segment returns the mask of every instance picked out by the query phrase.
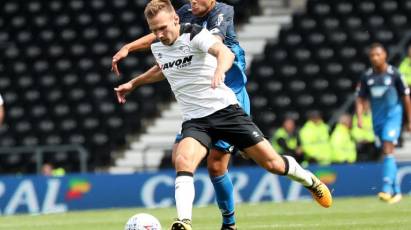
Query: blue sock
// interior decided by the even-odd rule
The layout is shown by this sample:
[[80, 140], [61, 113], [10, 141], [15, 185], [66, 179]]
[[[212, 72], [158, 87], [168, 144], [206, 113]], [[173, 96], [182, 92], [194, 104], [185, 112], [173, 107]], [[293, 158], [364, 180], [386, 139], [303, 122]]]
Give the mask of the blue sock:
[[382, 191], [386, 193], [392, 194], [394, 192], [393, 189], [393, 188], [395, 181], [397, 170], [395, 159], [392, 155], [393, 154], [389, 154], [385, 156], [383, 162], [383, 175], [382, 173], [383, 179], [382, 177], [383, 181]]
[[211, 177], [211, 180], [214, 187], [215, 193], [216, 191], [216, 198], [218, 205], [223, 217], [223, 224], [225, 224], [230, 225], [235, 224], [234, 207], [233, 185], [230, 177], [227, 172], [224, 175], [215, 177]]
[[394, 160], [392, 161], [394, 161], [392, 169], [392, 175], [391, 175], [393, 182], [393, 193], [396, 194], [401, 194], [401, 191], [400, 186], [397, 180], [397, 173], [398, 169], [397, 165], [395, 161], [395, 159], [396, 158], [392, 157]]

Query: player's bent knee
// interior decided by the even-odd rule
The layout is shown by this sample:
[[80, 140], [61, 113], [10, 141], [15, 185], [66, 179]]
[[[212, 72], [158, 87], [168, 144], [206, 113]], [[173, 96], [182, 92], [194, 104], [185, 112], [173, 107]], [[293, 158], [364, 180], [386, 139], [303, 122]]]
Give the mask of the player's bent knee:
[[214, 177], [223, 175], [227, 170], [227, 167], [223, 164], [219, 162], [207, 162], [207, 168], [210, 176]]
[[193, 167], [194, 169], [193, 161], [191, 160], [187, 157], [181, 154], [180, 154], [175, 157], [175, 163], [174, 161], [175, 169], [178, 171], [192, 171]]
[[278, 159], [274, 160], [268, 160], [262, 163], [261, 166], [268, 171], [275, 174], [283, 175], [285, 171], [285, 166], [284, 161], [281, 160], [281, 159]]

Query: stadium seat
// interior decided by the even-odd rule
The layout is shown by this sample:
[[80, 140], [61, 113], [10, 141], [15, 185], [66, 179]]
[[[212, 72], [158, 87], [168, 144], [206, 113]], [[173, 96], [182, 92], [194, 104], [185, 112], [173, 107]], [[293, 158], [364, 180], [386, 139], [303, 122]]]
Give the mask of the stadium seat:
[[356, 7], [358, 14], [363, 16], [365, 17], [369, 15], [374, 13], [377, 9], [375, 2], [370, 0], [366, 0], [368, 1], [359, 1], [355, 3], [357, 3]]
[[319, 65], [316, 63], [312, 62], [308, 62], [301, 66], [302, 77], [306, 78], [305, 80], [308, 82], [315, 77], [317, 77], [320, 72], [320, 65]]
[[342, 19], [344, 28], [346, 32], [350, 32], [348, 31], [353, 30], [361, 28], [363, 24], [363, 20], [359, 17], [354, 15], [350, 15]]
[[[113, 149], [125, 144], [125, 135], [131, 132], [141, 131], [143, 119], [149, 119], [159, 114], [159, 104], [171, 101], [173, 96], [166, 83], [162, 83], [157, 87], [144, 88], [134, 96], [129, 97], [127, 105], [118, 106], [112, 89], [122, 81], [110, 73], [111, 56], [119, 46], [148, 32], [141, 14], [134, 13], [143, 10], [146, 2], [121, 0], [112, 2], [101, 0], [86, 1], [76, 0], [67, 2], [60, 0], [52, 1], [46, 4], [41, 1], [14, 1], [6, 0], [0, 10], [0, 26], [5, 29], [0, 32], [0, 41], [2, 50], [4, 44], [13, 44], [4, 49], [0, 72], [2, 76], [0, 82], [0, 91], [6, 103], [6, 124], [8, 136], [1, 139], [2, 146], [49, 144], [80, 144], [85, 146], [92, 155], [89, 162], [90, 166], [97, 167], [110, 161], [109, 152]], [[132, 76], [136, 70], [141, 72], [155, 63], [145, 53], [131, 56], [121, 65], [123, 76]], [[104, 156], [102, 161], [98, 161], [100, 152]], [[70, 162], [66, 162], [68, 168], [73, 168]], [[101, 148], [105, 151], [95, 151]], [[98, 113], [98, 117], [92, 116]]]
[[326, 36], [323, 33], [319, 32], [314, 32], [307, 34], [305, 40], [307, 44], [311, 50], [314, 50], [324, 44], [325, 44], [326, 40]]
[[329, 30], [335, 30], [340, 28], [340, 20], [334, 16], [331, 17], [323, 18], [321, 23], [322, 29], [326, 31]]
[[334, 14], [339, 15], [340, 15], [343, 17], [349, 15], [351, 15], [353, 11], [354, 7], [352, 2], [348, 1], [334, 1], [330, 3], [334, 3], [332, 9]]
[[265, 95], [269, 95], [272, 97], [273, 97], [280, 94], [280, 93], [284, 91], [283, 83], [280, 81], [273, 79], [272, 79], [268, 81], [262, 86], [262, 90], [263, 90]]

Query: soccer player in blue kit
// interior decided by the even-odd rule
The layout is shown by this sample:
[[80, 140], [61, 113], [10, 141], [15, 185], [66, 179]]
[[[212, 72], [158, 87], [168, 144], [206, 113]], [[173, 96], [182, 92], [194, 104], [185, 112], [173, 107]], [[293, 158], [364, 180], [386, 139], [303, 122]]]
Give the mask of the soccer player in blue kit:
[[400, 134], [402, 124], [403, 106], [404, 104], [407, 120], [407, 129], [411, 130], [411, 107], [409, 95], [410, 91], [404, 80], [396, 68], [387, 63], [387, 53], [384, 47], [380, 43], [375, 43], [371, 45], [369, 52], [369, 59], [373, 68], [368, 69], [361, 78], [358, 89], [358, 96], [356, 102], [356, 111], [358, 118], [358, 126], [362, 127], [362, 116], [365, 100], [369, 100], [371, 105], [374, 134], [379, 138], [382, 143], [382, 150], [384, 155], [383, 164], [382, 181], [383, 183], [381, 192], [377, 193], [380, 199], [389, 203], [395, 203], [400, 201], [402, 197], [400, 187], [396, 180], [397, 174], [397, 165], [393, 154], [395, 146]]
[[[235, 59], [233, 65], [226, 74], [225, 83], [235, 94], [239, 103], [247, 114], [250, 114], [250, 105], [249, 98], [245, 87], [247, 80], [245, 73], [246, 63], [245, 64], [244, 52], [237, 41], [234, 24], [234, 10], [232, 6], [212, 0], [191, 0], [189, 4], [183, 5], [177, 12], [181, 24], [190, 23], [199, 25], [207, 29], [227, 46], [235, 55]], [[228, 164], [233, 147], [229, 143], [219, 140], [211, 150], [207, 158], [207, 166], [216, 194], [216, 199], [223, 218], [222, 229], [236, 229], [235, 225], [234, 206], [233, 185], [230, 177], [227, 172]], [[152, 33], [122, 47], [118, 53], [113, 56], [112, 69], [119, 76], [119, 71], [117, 65], [118, 61], [127, 56], [130, 51], [136, 51], [148, 49], [150, 45], [156, 38]], [[154, 67], [133, 80], [132, 84], [120, 86], [118, 90], [123, 94], [125, 89], [128, 92], [141, 85], [155, 82], [165, 79], [159, 70]], [[176, 138], [176, 143], [173, 148], [173, 161], [174, 159], [174, 153], [178, 143], [182, 139], [179, 133]]]

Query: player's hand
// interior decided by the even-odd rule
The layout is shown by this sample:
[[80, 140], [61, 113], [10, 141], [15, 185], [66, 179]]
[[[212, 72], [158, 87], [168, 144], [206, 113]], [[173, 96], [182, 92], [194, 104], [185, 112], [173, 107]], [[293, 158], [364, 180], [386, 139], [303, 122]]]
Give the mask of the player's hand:
[[218, 87], [218, 86], [224, 82], [225, 75], [224, 73], [216, 72], [215, 71], [214, 78], [212, 79], [212, 83], [211, 87], [214, 89]]
[[126, 101], [126, 95], [133, 90], [133, 87], [131, 83], [129, 82], [128, 82], [121, 85], [120, 85], [116, 88], [114, 88], [114, 89], [116, 93], [117, 99], [120, 104], [124, 104]]
[[123, 47], [113, 56], [112, 61], [111, 71], [112, 71], [118, 76], [120, 76], [120, 73], [118, 67], [118, 62], [122, 59], [126, 57], [127, 57], [129, 50], [128, 52], [128, 48], [124, 47]]

